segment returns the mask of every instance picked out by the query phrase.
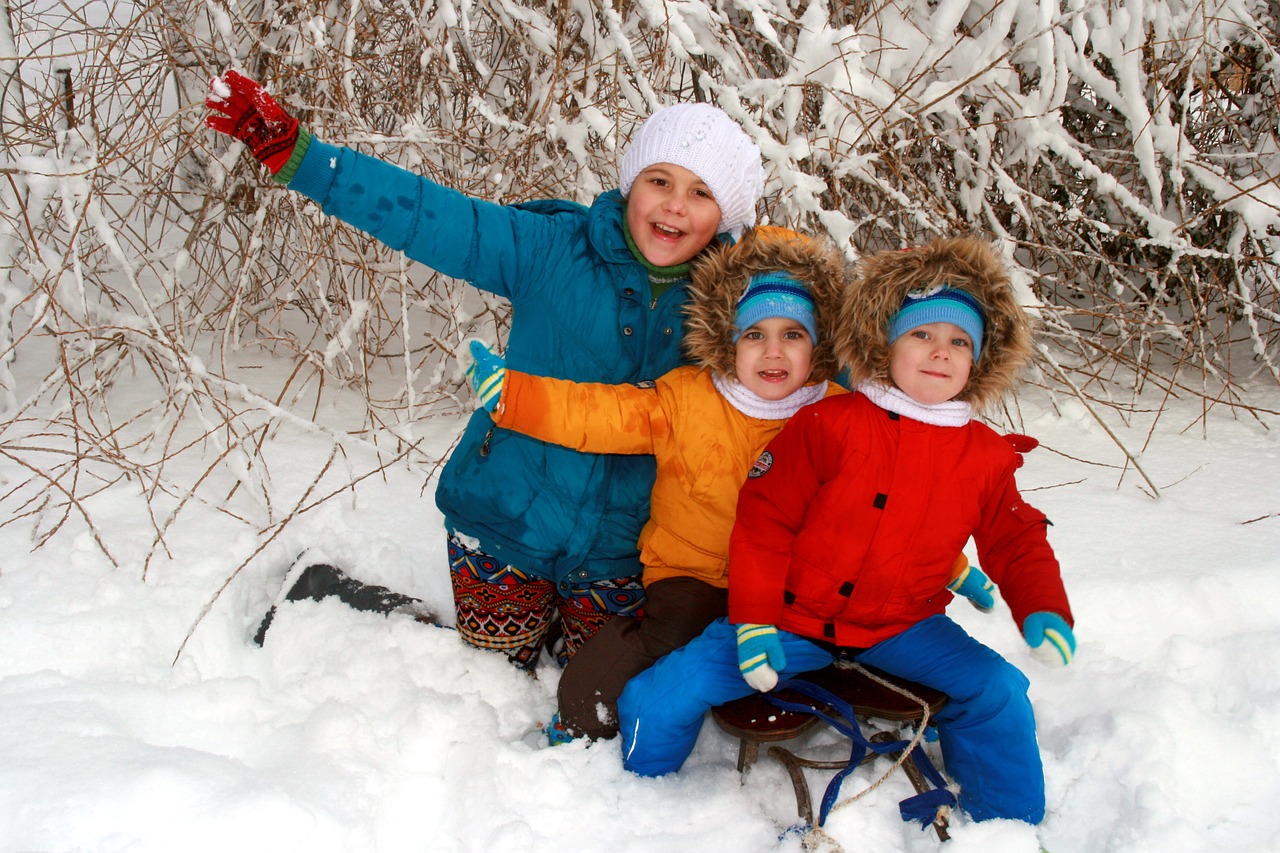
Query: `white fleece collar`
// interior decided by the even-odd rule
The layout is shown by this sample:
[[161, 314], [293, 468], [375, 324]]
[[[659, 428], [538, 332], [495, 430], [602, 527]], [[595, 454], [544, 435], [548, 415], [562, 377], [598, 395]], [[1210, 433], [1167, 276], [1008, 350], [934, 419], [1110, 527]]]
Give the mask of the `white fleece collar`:
[[745, 387], [735, 378], [723, 377], [713, 371], [712, 376], [713, 384], [723, 397], [738, 411], [753, 418], [768, 420], [780, 420], [789, 418], [803, 406], [821, 399], [826, 395], [828, 383], [824, 381], [816, 384], [803, 386], [789, 395], [777, 401], [766, 400]]
[[929, 424], [942, 427], [960, 427], [968, 423], [972, 417], [972, 406], [967, 402], [954, 400], [932, 405], [921, 404], [897, 388], [863, 380], [856, 389], [882, 409]]

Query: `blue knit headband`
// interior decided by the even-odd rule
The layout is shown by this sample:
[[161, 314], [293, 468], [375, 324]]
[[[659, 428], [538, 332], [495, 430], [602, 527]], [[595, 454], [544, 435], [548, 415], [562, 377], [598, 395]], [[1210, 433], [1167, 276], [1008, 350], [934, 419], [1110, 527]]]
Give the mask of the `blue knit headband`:
[[902, 335], [920, 326], [936, 322], [945, 322], [953, 324], [967, 333], [972, 341], [974, 363], [979, 359], [984, 335], [984, 313], [979, 302], [965, 291], [947, 286], [941, 286], [925, 291], [915, 291], [907, 295], [901, 308], [891, 319], [889, 329], [889, 344], [893, 343]]
[[805, 286], [789, 273], [782, 271], [771, 271], [752, 276], [744, 293], [738, 302], [733, 339], [735, 344], [744, 331], [764, 319], [775, 317], [791, 319], [803, 326], [816, 346], [818, 339], [815, 320], [816, 304], [813, 297]]

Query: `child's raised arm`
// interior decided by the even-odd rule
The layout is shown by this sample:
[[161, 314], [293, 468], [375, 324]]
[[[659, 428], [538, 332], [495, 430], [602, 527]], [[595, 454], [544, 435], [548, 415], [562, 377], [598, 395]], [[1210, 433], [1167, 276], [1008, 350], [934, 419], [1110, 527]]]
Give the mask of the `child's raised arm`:
[[265, 88], [235, 71], [231, 70], [211, 81], [205, 104], [208, 108], [218, 114], [206, 117], [206, 126], [235, 138], [248, 146], [255, 157], [277, 177], [293, 155], [299, 138], [299, 121], [283, 110]]
[[[546, 270], [573, 261], [580, 217], [535, 214], [519, 206], [502, 205], [461, 193], [390, 163], [348, 148], [325, 144], [287, 112], [262, 85], [231, 69], [211, 81], [205, 103], [210, 112], [204, 123], [210, 128], [242, 142], [271, 173], [274, 181], [317, 202], [327, 213], [435, 270], [511, 300], [539, 298], [555, 280]], [[559, 202], [557, 212], [576, 208], [568, 202]]]

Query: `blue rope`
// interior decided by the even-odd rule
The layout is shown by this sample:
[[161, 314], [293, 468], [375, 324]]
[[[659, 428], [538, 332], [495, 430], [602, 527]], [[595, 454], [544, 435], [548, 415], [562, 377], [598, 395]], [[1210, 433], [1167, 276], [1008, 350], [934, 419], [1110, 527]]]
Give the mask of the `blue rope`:
[[[900, 752], [911, 746], [911, 740], [872, 742], [863, 735], [851, 704], [821, 686], [799, 679], [788, 679], [777, 686], [777, 690], [790, 689], [814, 700], [814, 704], [785, 700], [772, 693], [763, 694], [766, 699], [783, 710], [816, 716], [851, 740], [850, 757], [845, 767], [838, 771], [828, 784], [823, 796], [817, 826], [823, 826], [838, 797], [843, 780], [861, 764], [868, 751], [880, 755]], [[906, 798], [898, 805], [903, 821], [919, 821], [924, 829], [934, 821], [939, 807], [956, 805], [956, 797], [946, 786], [945, 780], [922, 749], [913, 749], [910, 754], [916, 766], [935, 789]], [[827, 713], [821, 705], [834, 709], [838, 716]]]

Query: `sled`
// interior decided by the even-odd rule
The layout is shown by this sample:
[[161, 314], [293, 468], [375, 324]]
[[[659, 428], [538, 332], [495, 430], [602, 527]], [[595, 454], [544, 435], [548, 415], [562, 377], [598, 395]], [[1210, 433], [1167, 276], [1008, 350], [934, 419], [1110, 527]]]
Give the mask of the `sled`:
[[[895, 758], [917, 793], [899, 806], [904, 819], [933, 827], [940, 840], [948, 840], [947, 815], [956, 798], [925, 752], [921, 736], [902, 740], [897, 733], [909, 728], [917, 731], [945, 705], [948, 697], [938, 691], [860, 665], [841, 662], [799, 678], [785, 681], [768, 694], [755, 693], [713, 709], [712, 716], [721, 729], [739, 740], [737, 770], [744, 774], [758, 759], [761, 746], [768, 744], [767, 755], [785, 766], [794, 788], [798, 814], [807, 826], [823, 826], [835, 802], [841, 782], [852, 770], [880, 755]], [[805, 757], [781, 742], [791, 741], [824, 723], [849, 738], [851, 749], [849, 757], [842, 760]], [[826, 788], [816, 824], [805, 768], [838, 771]], [[869, 739], [863, 736], [859, 724], [875, 720], [890, 723], [894, 730], [876, 732]]]

